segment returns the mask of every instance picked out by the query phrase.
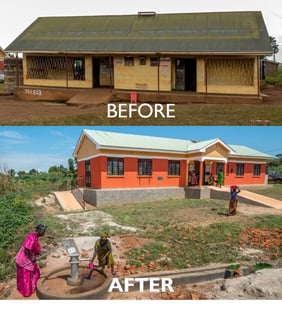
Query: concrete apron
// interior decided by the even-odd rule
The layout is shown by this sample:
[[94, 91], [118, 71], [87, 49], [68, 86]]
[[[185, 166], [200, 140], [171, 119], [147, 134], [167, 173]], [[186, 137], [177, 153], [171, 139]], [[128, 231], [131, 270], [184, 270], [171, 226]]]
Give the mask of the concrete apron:
[[[211, 281], [219, 279], [224, 279], [233, 278], [233, 271], [226, 268], [231, 264], [221, 264], [219, 265], [207, 266], [198, 268], [194, 268], [178, 270], [153, 272], [131, 275], [123, 277], [107, 277], [104, 283], [99, 287], [90, 291], [78, 294], [67, 294], [59, 296], [49, 291], [45, 291], [42, 287], [45, 281], [52, 277], [58, 270], [53, 271], [39, 280], [38, 283], [37, 295], [39, 299], [81, 299], [101, 299], [99, 300], [107, 299], [109, 292], [109, 288], [113, 280], [119, 280], [120, 285], [124, 286], [125, 280], [137, 278], [160, 279], [172, 279], [172, 288], [176, 286]], [[241, 275], [247, 275], [250, 273], [248, 267], [240, 266]], [[128, 287], [128, 292], [139, 291], [139, 284], [134, 284], [136, 285]], [[150, 281], [144, 281], [143, 286], [145, 291], [149, 291], [150, 285]]]

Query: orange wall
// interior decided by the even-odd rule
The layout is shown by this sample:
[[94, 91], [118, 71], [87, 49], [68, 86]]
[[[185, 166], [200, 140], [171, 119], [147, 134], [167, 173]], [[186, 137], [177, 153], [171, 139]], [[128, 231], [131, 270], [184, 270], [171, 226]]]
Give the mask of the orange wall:
[[224, 185], [240, 184], [242, 185], [247, 184], [253, 185], [260, 184], [264, 184], [266, 171], [266, 164], [261, 164], [261, 169], [260, 176], [254, 176], [253, 174], [254, 168], [254, 164], [252, 163], [245, 163], [244, 166], [244, 176], [236, 176], [236, 164], [235, 162], [232, 162], [228, 163], [229, 170], [229, 174], [225, 175]]
[[[127, 188], [150, 187], [184, 187], [186, 184], [186, 177], [187, 169], [185, 160], [180, 161], [180, 172], [181, 176], [168, 176], [168, 159], [152, 159], [152, 176], [138, 176], [137, 172], [138, 162], [138, 158], [124, 158], [124, 176], [111, 176], [107, 175], [107, 157], [105, 156], [95, 158], [91, 159], [91, 188]], [[84, 162], [78, 162], [78, 179], [85, 177], [84, 166]], [[83, 185], [81, 180], [78, 185]]]
[[81, 161], [77, 162], [77, 182], [79, 187], [85, 187], [85, 161]]
[[[102, 156], [91, 159], [91, 187], [96, 189], [109, 188], [127, 188], [150, 187], [182, 187], [186, 186], [187, 166], [185, 160], [180, 161], [180, 172], [181, 176], [168, 176], [168, 159], [152, 159], [152, 176], [138, 176], [137, 172], [138, 160], [137, 158], [124, 158], [124, 176], [111, 176], [107, 175], [107, 156]], [[244, 163], [244, 176], [236, 176], [236, 162], [229, 162], [224, 177], [224, 185], [231, 185], [235, 184], [242, 185], [248, 185], [265, 184], [266, 164], [261, 164], [261, 171], [260, 176], [253, 176], [254, 163]], [[85, 187], [85, 161], [78, 161], [78, 186]], [[215, 176], [215, 168], [216, 164], [214, 163], [212, 167], [212, 171]]]

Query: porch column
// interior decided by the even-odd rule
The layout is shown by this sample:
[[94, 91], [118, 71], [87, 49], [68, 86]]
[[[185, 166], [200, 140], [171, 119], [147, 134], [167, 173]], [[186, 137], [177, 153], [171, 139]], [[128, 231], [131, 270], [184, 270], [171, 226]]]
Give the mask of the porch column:
[[203, 183], [203, 161], [198, 162], [200, 163], [199, 166], [199, 178], [198, 183], [199, 187], [201, 187]]
[[224, 187], [227, 173], [227, 163], [224, 162], [223, 165], [224, 169], [223, 167], [223, 174], [224, 172], [223, 176], [224, 174], [223, 179], [223, 185]]

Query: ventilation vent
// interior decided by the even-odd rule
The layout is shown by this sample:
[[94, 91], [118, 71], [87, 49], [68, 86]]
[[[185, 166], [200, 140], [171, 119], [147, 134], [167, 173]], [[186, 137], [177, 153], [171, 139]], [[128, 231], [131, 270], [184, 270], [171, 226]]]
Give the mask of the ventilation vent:
[[138, 16], [155, 16], [156, 14], [156, 12], [152, 11], [144, 11], [142, 12], [138, 12]]

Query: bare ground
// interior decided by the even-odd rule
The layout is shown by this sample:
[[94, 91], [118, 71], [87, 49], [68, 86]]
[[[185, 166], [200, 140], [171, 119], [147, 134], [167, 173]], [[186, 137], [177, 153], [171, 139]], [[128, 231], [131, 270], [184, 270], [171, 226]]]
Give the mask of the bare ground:
[[[229, 279], [223, 279], [212, 281], [174, 287], [174, 292], [157, 293], [143, 292], [118, 293], [116, 292], [110, 293], [107, 299], [131, 300], [162, 299], [167, 300], [172, 299], [176, 300], [199, 299], [282, 299], [282, 261], [281, 258], [271, 262], [274, 268], [246, 276]], [[95, 237], [89, 237], [89, 231], [99, 224], [116, 224], [111, 221], [111, 217], [98, 209], [92, 212], [78, 213], [73, 213], [69, 214], [61, 211], [51, 198], [46, 198], [47, 202], [42, 204], [39, 199], [36, 204], [44, 207], [47, 212], [60, 215], [62, 220], [65, 220], [66, 226], [73, 235], [82, 235], [78, 237], [73, 237], [81, 253], [81, 257], [88, 258], [92, 255], [92, 249]], [[149, 242], [149, 240], [141, 238], [135, 236], [133, 227], [128, 227], [122, 226], [124, 233], [118, 236], [111, 237], [111, 241], [113, 246], [113, 252], [116, 263], [116, 269], [119, 276], [123, 276], [153, 271], [154, 262], [150, 265], [146, 265], [137, 268], [126, 264], [124, 252], [130, 248], [135, 247], [139, 247]], [[193, 208], [194, 215], [182, 213], [177, 215], [185, 216], [188, 224], [198, 225], [202, 225], [229, 220], [231, 221], [244, 220], [250, 216], [261, 214], [265, 214], [282, 215], [282, 211], [268, 207], [261, 207], [240, 203], [237, 216], [228, 217], [215, 211], [208, 212], [204, 215], [199, 213]], [[49, 254], [45, 261], [45, 265], [41, 270], [42, 275], [49, 273], [52, 270], [57, 269], [58, 265], [68, 265], [69, 259], [62, 246]], [[13, 279], [5, 285], [11, 294], [5, 299], [13, 299], [18, 300], [24, 298], [16, 291], [16, 281]], [[252, 259], [259, 258], [262, 254], [261, 250], [255, 250], [251, 248], [243, 248], [242, 254], [247, 255]], [[29, 299], [38, 299], [34, 293]], [[100, 220], [94, 220], [98, 216]], [[110, 270], [105, 270], [108, 274]]]
[[[64, 120], [67, 117], [77, 116], [87, 114], [96, 114], [100, 122], [103, 122], [103, 117], [106, 117], [106, 104], [71, 104], [71, 105], [62, 103], [38, 101], [25, 101], [17, 99], [15, 95], [4, 95], [0, 93], [0, 125], [11, 125], [24, 122], [33, 125], [33, 123], [40, 120], [44, 126], [44, 120], [49, 121], [51, 120], [58, 121], [62, 119], [61, 125], [65, 125]], [[282, 87], [270, 85], [266, 85], [262, 90], [264, 101], [259, 107], [272, 105], [277, 106], [282, 106]], [[97, 120], [93, 119], [93, 123], [97, 122]]]

